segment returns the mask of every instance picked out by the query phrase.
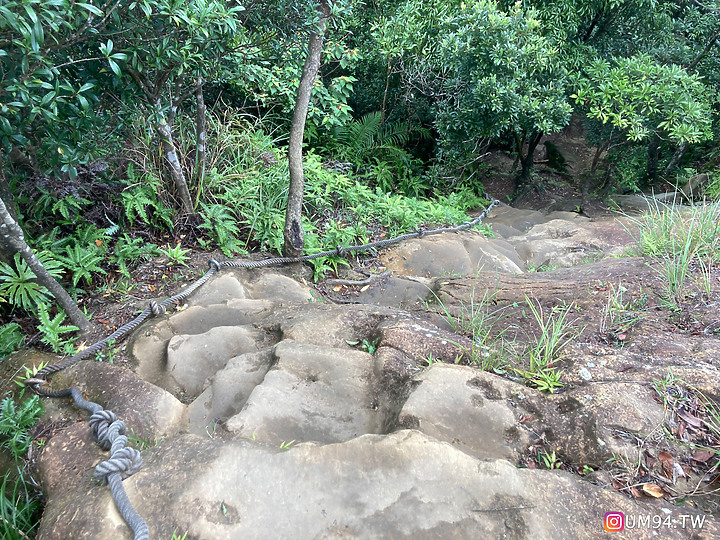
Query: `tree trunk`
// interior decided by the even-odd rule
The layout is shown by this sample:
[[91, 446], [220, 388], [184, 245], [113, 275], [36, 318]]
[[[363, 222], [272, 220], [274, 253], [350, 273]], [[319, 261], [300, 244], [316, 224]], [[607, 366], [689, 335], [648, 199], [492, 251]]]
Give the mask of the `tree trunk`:
[[663, 176], [667, 177], [667, 176], [671, 174], [677, 166], [680, 160], [684, 154], [687, 147], [687, 143], [681, 143], [676, 150], [667, 166], [666, 167], [663, 172]]
[[518, 188], [528, 183], [534, 166], [534, 152], [543, 135], [543, 132], [534, 132], [529, 136], [527, 153], [524, 155], [524, 140], [525, 139], [516, 134], [516, 145], [521, 168], [516, 184]]
[[648, 147], [648, 159], [646, 172], [648, 183], [652, 184], [657, 179], [658, 171], [659, 152], [661, 141], [660, 137], [656, 133], [651, 140]]
[[195, 174], [198, 191], [198, 199], [201, 193], [205, 175], [206, 161], [206, 137], [207, 111], [203, 94], [203, 79], [198, 77], [195, 90], [196, 106], [196, 147]]
[[167, 160], [169, 165], [171, 174], [181, 201], [182, 210], [187, 213], [192, 213], [194, 210], [188, 186], [174, 144], [171, 127], [166, 120], [161, 108], [159, 99], [155, 104], [157, 118], [156, 131], [161, 142], [163, 154]]
[[698, 64], [701, 60], [705, 58], [709, 52], [715, 45], [716, 41], [720, 38], [720, 26], [714, 34], [710, 37], [706, 46], [696, 58], [687, 66], [686, 71], [689, 72], [695, 71]]
[[[4, 201], [6, 205], [6, 208], [13, 220], [17, 221], [17, 214], [13, 203], [14, 199], [10, 191], [5, 174], [5, 164], [3, 158], [2, 152], [0, 152], [0, 200]], [[11, 265], [14, 253], [12, 246], [7, 243], [4, 238], [0, 237], [0, 261], [4, 262]]]
[[388, 54], [387, 59], [387, 70], [386, 75], [385, 86], [383, 94], [382, 106], [381, 110], [382, 118], [382, 125], [384, 125], [386, 120], [386, 115], [387, 99], [389, 90], [389, 86], [392, 72], [392, 58], [391, 54]]
[[286, 257], [298, 257], [302, 255], [304, 243], [304, 235], [301, 222], [304, 185], [304, 176], [302, 158], [302, 145], [307, 114], [313, 86], [319, 69], [327, 18], [331, 15], [327, 0], [320, 0], [318, 7], [319, 19], [317, 29], [310, 33], [308, 53], [299, 84], [289, 136], [288, 157], [290, 180], [284, 232], [284, 241], [283, 252]]
[[[517, 275], [492, 272], [478, 272], [473, 278], [444, 278], [435, 280], [432, 291], [448, 306], [457, 308], [467, 303], [468, 299], [480, 303], [487, 294], [492, 293], [493, 304], [501, 306], [516, 303], [523, 304], [526, 297], [533, 298], [544, 303], [556, 303], [560, 301], [583, 303], [597, 302], [597, 297], [586, 292], [597, 283], [618, 283], [619, 279], [626, 283], [641, 283], [646, 280], [654, 285], [659, 282], [655, 279], [656, 271], [649, 267], [641, 257], [609, 259], [600, 262], [583, 265], [581, 273], [576, 268], [564, 268], [549, 272], [526, 273]], [[653, 295], [662, 292], [662, 286], [650, 286], [647, 292]], [[626, 235], [630, 240], [630, 231]]]
[[24, 240], [24, 235], [22, 230], [10, 214], [4, 202], [0, 198], [0, 241], [4, 244], [11, 246], [25, 261], [37, 278], [38, 283], [45, 287], [52, 294], [69, 317], [73, 324], [79, 328], [81, 332], [86, 333], [90, 330], [90, 324], [71, 297], [62, 287], [47, 271]]

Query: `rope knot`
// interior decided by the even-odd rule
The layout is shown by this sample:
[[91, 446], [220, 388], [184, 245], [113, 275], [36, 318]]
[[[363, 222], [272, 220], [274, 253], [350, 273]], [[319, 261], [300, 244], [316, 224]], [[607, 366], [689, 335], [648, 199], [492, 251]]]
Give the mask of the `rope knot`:
[[422, 225], [415, 230], [415, 231], [418, 236], [418, 238], [422, 238], [425, 234], [425, 229]]
[[208, 264], [209, 267], [214, 269], [216, 271], [220, 271], [221, 269], [221, 264], [217, 261], [214, 259], [209, 259]]
[[94, 477], [102, 481], [107, 481], [109, 475], [115, 473], [119, 473], [124, 477], [130, 476], [139, 470], [142, 464], [142, 458], [139, 451], [130, 447], [123, 447], [112, 454], [109, 459], [100, 463], [95, 467]]
[[338, 245], [337, 247], [336, 245], [336, 255], [340, 257], [345, 257], [343, 256], [347, 253], [346, 249]]
[[[101, 410], [92, 414], [89, 423], [98, 444], [103, 450], [109, 450], [111, 446], [112, 442], [109, 438], [110, 425], [118, 420], [116, 416], [112, 411], [105, 410]], [[125, 426], [123, 422], [123, 431]]]
[[163, 304], [158, 304], [155, 300], [151, 300], [149, 306], [150, 308], [153, 316], [156, 317], [160, 316], [166, 313], [166, 308]]

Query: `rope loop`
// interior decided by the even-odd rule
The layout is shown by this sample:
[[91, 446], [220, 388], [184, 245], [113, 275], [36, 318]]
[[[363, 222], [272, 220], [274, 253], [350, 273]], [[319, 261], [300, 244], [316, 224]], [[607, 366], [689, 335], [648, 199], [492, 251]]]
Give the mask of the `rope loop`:
[[426, 230], [425, 227], [421, 226], [414, 231], [417, 234], [418, 238], [423, 238], [424, 235]]
[[221, 264], [217, 261], [216, 260], [211, 258], [208, 262], [208, 266], [216, 271], [220, 271], [221, 269]]
[[[118, 419], [112, 411], [105, 410], [101, 410], [92, 414], [89, 423], [98, 444], [103, 450], [109, 450], [111, 446], [111, 442], [108, 436], [110, 425]], [[124, 430], [124, 422], [123, 424], [123, 432]]]
[[336, 254], [338, 257], [342, 257], [347, 253], [346, 249], [338, 245], [335, 250]]
[[149, 304], [150, 309], [153, 316], [156, 317], [163, 315], [166, 313], [166, 307], [163, 305], [154, 300], [152, 300]]
[[94, 477], [106, 483], [108, 475], [115, 473], [119, 473], [124, 477], [130, 476], [139, 470], [142, 464], [142, 458], [140, 452], [134, 448], [130, 447], [124, 447], [113, 453], [109, 459], [98, 464], [95, 468], [94, 473]]

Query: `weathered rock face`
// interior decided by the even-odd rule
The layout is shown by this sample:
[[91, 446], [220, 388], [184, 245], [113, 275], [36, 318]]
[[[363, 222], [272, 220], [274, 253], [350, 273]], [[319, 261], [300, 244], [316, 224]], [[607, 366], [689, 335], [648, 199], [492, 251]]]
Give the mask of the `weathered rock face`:
[[[480, 461], [450, 445], [418, 432], [404, 430], [387, 436], [365, 435], [343, 443], [325, 445], [301, 444], [286, 451], [248, 440], [218, 441], [186, 434], [147, 452], [144, 469], [124, 482], [129, 498], [144, 510], [152, 538], [169, 538], [175, 531], [185, 533], [191, 538], [214, 540], [244, 538], [376, 538], [380, 537], [425, 538], [563, 538], [600, 536], [604, 512], [612, 510], [633, 513], [661, 514], [681, 523], [681, 509], [638, 504], [614, 492], [577, 480], [565, 473], [518, 469], [504, 460]], [[121, 519], [115, 512], [106, 489], [98, 485], [85, 492], [89, 504], [75, 509], [67, 493], [54, 499], [46, 512], [57, 519], [53, 526], [42, 528], [41, 538], [123, 538]], [[719, 532], [714, 523], [708, 523], [699, 538], [710, 538]], [[668, 529], [663, 538], [688, 538], [684, 530]], [[652, 530], [639, 530], [636, 538], [653, 538]]]
[[[500, 238], [487, 239], [474, 232], [415, 240], [383, 254], [387, 267], [397, 274], [359, 290], [341, 286], [336, 299], [360, 305], [315, 302], [306, 285], [273, 271], [226, 273], [214, 278], [180, 310], [141, 326], [129, 346], [136, 361], [134, 371], [88, 361], [56, 376], [56, 386], [78, 385], [86, 395], [122, 417], [137, 438], [148, 442], [142, 470], [123, 482], [131, 501], [148, 522], [152, 538], [170, 538], [174, 531], [194, 539], [276, 538], [595, 538], [602, 534], [604, 512], [669, 517], [662, 538], [690, 538], [679, 524], [697, 509], [647, 497], [635, 501], [613, 488], [607, 460], [624, 460], [638, 468], [656, 448], [644, 443], [662, 431], [668, 410], [659, 398], [657, 382], [671, 373], [713, 396], [719, 383], [720, 339], [686, 332], [678, 336], [652, 307], [658, 304], [657, 274], [640, 259], [609, 260], [553, 272], [526, 273], [529, 264], [574, 265], [589, 253], [599, 258], [630, 241], [616, 222], [590, 220], [566, 213], [543, 214], [500, 208], [490, 223]], [[454, 332], [442, 314], [459, 315], [484, 303], [507, 310], [500, 325], [519, 329], [516, 339], [529, 341], [537, 330], [528, 313], [526, 295], [550, 312], [552, 305], [571, 306], [581, 335], [558, 363], [564, 385], [562, 393], [547, 394], [527, 386], [510, 366], [501, 375], [474, 366], [478, 343]], [[90, 439], [87, 423], [73, 423], [49, 440], [38, 465], [48, 502], [39, 539], [131, 538], [105, 487], [91, 480], [93, 466], [107, 457]], [[627, 298], [645, 298], [643, 320], [618, 337], [603, 313], [613, 283], [626, 283]], [[538, 468], [540, 449], [571, 471], [598, 470], [590, 476]], [[443, 301], [439, 314], [397, 309], [398, 305], [417, 307], [420, 298]], [[720, 536], [716, 519], [705, 517], [703, 529], [692, 531], [694, 539]], [[653, 529], [635, 529], [633, 538], [654, 538]], [[682, 482], [706, 485], [709, 479], [689, 474]], [[683, 450], [669, 444], [661, 447], [680, 459]]]

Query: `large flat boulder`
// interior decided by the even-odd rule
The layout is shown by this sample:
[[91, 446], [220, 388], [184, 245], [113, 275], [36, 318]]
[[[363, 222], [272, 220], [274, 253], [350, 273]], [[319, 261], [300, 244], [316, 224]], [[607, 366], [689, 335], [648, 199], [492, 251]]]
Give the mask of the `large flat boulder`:
[[[388, 435], [365, 435], [342, 443], [320, 446], [303, 443], [286, 451], [251, 440], [221, 441], [189, 435], [180, 436], [146, 452], [144, 469], [123, 482], [129, 497], [148, 522], [151, 538], [169, 538], [175, 533], [199, 540], [233, 540], [239, 538], [464, 538], [595, 538], [602, 534], [605, 511], [623, 512], [628, 515], [659, 515], [677, 526], [662, 529], [663, 538], [687, 538], [690, 531], [698, 538], [716, 538], [720, 531], [716, 522], [706, 517], [702, 530], [681, 530], [682, 515], [696, 515], [689, 507], [679, 508], [659, 501], [638, 503], [616, 493], [557, 471], [519, 469], [505, 460], [483, 461], [416, 431], [408, 430]], [[42, 540], [68, 539], [114, 540], [132, 538], [109, 497], [107, 487], [89, 484], [86, 490], [60, 493], [50, 501], [38, 538]], [[633, 539], [655, 539], [656, 530], [641, 528], [633, 531]]]
[[228, 420], [226, 426], [229, 432], [278, 445], [290, 441], [302, 442], [309, 441], [328, 443], [348, 440], [366, 433], [377, 433], [383, 423], [377, 408], [377, 387], [374, 360], [370, 354], [361, 351], [330, 348], [284, 340], [275, 347], [274, 352], [277, 360], [260, 385], [256, 386], [250, 395], [243, 410]]

